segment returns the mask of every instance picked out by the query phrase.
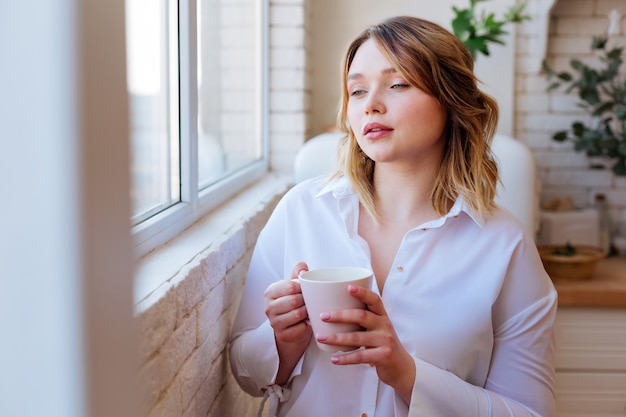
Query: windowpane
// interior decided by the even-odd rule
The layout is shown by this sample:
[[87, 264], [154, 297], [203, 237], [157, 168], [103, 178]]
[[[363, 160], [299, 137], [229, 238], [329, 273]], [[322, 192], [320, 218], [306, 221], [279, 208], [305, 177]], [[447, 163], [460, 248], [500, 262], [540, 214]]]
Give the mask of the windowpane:
[[216, 206], [261, 177], [268, 170], [267, 151], [267, 74], [268, 0], [126, 0], [126, 14], [128, 82], [131, 116], [133, 232], [138, 253], [143, 254], [173, 237]]
[[132, 174], [133, 184], [132, 188], [133, 222], [135, 224], [168, 207], [180, 200], [179, 138], [178, 119], [178, 18], [176, 1], [168, 0], [126, 0], [127, 63], [129, 96], [131, 115]]
[[198, 186], [202, 189], [262, 157], [261, 134], [261, 79], [260, 74], [261, 40], [259, 24], [261, 9], [259, 0], [198, 0], [197, 4], [198, 120]]

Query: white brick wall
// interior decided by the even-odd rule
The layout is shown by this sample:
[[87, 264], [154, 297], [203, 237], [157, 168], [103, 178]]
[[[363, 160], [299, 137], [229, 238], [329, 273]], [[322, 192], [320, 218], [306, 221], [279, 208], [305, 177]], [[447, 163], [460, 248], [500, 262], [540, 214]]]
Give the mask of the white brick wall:
[[[544, 58], [533, 55], [538, 49], [533, 34], [539, 32], [539, 19], [529, 22], [525, 22], [517, 33], [516, 46], [516, 81], [515, 136], [529, 145], [534, 153], [542, 186], [542, 203], [555, 196], [562, 197], [568, 194], [579, 208], [590, 206], [596, 193], [603, 192], [607, 194], [610, 210], [615, 221], [626, 221], [626, 205], [624, 201], [626, 179], [616, 178], [608, 171], [600, 171], [587, 168], [589, 163], [585, 155], [574, 151], [570, 144], [558, 144], [550, 138], [555, 131], [569, 128], [573, 120], [587, 120], [587, 115], [578, 108], [576, 96], [559, 93], [546, 94], [545, 90], [547, 85], [545, 75], [534, 64]], [[626, 0], [556, 0], [549, 21], [549, 25], [546, 57], [551, 66], [557, 69], [570, 69], [569, 62], [574, 57], [586, 62], [593, 62], [590, 47], [592, 36], [605, 33], [608, 26], [607, 14], [612, 9], [616, 9], [624, 16], [620, 24], [622, 34], [613, 40], [626, 46]], [[541, 0], [530, 0], [529, 11], [538, 10]]]
[[270, 121], [271, 152], [270, 165], [274, 171], [288, 174], [293, 171], [293, 160], [297, 151], [306, 140], [310, 115], [309, 103], [306, 42], [308, 18], [308, 0], [271, 0], [270, 17], [271, 26], [270, 37], [270, 106], [271, 110]]
[[240, 389], [231, 375], [227, 353], [228, 338], [238, 304], [252, 250], [257, 236], [282, 194], [284, 190], [250, 208], [250, 214], [231, 227], [226, 234], [199, 253], [169, 280], [136, 305], [136, 319], [140, 349], [139, 356], [141, 365], [139, 375], [142, 398], [143, 415], [149, 417], [242, 417], [255, 415], [260, 399], [250, 397]]

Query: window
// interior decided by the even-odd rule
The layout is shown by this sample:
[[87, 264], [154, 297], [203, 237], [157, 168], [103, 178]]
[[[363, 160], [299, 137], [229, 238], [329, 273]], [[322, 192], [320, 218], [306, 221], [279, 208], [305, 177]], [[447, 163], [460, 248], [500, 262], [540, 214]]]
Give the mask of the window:
[[133, 225], [140, 222], [180, 201], [180, 175], [178, 106], [179, 102], [178, 41], [178, 14], [173, 7], [173, 2], [144, 0], [126, 0], [128, 26], [127, 35], [127, 53], [129, 102], [131, 114], [131, 147], [132, 162], [131, 171], [133, 182], [131, 193], [131, 199], [133, 206]]
[[268, 29], [267, 0], [126, 0], [128, 85], [131, 115], [131, 156], [133, 222], [139, 255], [166, 241], [211, 209], [262, 175], [267, 169], [266, 39]]

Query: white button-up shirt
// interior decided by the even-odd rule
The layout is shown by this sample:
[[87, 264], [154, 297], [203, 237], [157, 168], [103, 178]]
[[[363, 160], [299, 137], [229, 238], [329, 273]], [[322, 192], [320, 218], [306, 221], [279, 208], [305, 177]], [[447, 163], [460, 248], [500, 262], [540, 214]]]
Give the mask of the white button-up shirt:
[[[358, 233], [359, 200], [344, 177], [326, 183], [321, 177], [298, 184], [281, 200], [259, 237], [252, 258], [238, 314], [233, 329], [230, 355], [233, 372], [240, 385], [248, 392], [255, 395], [279, 391], [278, 416], [311, 417], [386, 417], [423, 416], [427, 417], [546, 416], [554, 415], [553, 368], [554, 352], [553, 329], [557, 297], [553, 286], [543, 267], [533, 240], [526, 234], [522, 225], [506, 209], [498, 208], [486, 218], [479, 218], [460, 197], [447, 215], [408, 231], [404, 237], [385, 283], [382, 300], [402, 345], [415, 359], [416, 375], [410, 405], [406, 404], [393, 389], [379, 380], [375, 368], [366, 364], [342, 366], [331, 364], [329, 353], [320, 351], [312, 340], [283, 391], [274, 384], [279, 362], [273, 331], [264, 313], [264, 291], [272, 282], [290, 278], [292, 268], [298, 260], [306, 262], [310, 269], [344, 265], [371, 268], [369, 246]], [[375, 282], [371, 290], [378, 292]]]

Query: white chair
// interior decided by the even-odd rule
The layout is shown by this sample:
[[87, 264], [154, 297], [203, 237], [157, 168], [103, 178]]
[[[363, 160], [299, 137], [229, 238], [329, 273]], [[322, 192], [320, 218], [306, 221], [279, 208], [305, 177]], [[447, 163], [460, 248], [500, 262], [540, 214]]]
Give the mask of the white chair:
[[[523, 224], [532, 236], [535, 237], [539, 224], [539, 186], [536, 173], [534, 156], [528, 147], [523, 143], [508, 136], [498, 134], [493, 138], [492, 149], [498, 165], [502, 183], [498, 187], [497, 203], [511, 211]], [[336, 164], [337, 146], [342, 133], [324, 133], [312, 138], [305, 143], [296, 155], [294, 167], [294, 179], [296, 183], [315, 176], [330, 173]]]
[[341, 133], [323, 133], [308, 140], [297, 153], [294, 163], [294, 182], [298, 183], [306, 179], [331, 172], [335, 166], [337, 159], [337, 148]]

